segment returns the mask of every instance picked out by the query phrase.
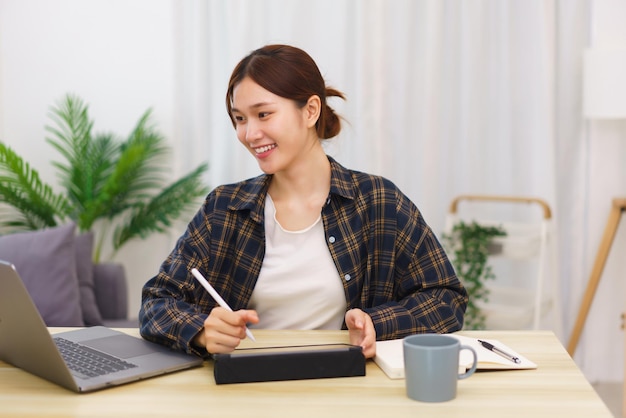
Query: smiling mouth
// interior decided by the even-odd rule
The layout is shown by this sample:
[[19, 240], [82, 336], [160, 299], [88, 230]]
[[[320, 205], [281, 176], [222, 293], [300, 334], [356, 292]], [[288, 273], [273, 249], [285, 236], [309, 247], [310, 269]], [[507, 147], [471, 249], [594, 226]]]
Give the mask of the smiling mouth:
[[256, 153], [257, 154], [261, 154], [270, 150], [276, 147], [276, 144], [271, 144], [273, 145], [268, 145], [254, 149]]

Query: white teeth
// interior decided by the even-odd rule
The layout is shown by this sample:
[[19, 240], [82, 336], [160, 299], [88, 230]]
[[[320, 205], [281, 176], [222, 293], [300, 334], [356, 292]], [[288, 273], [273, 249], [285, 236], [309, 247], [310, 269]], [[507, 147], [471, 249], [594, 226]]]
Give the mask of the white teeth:
[[266, 152], [276, 147], [275, 143], [271, 145], [263, 146], [264, 147], [255, 148], [255, 152], [258, 154]]

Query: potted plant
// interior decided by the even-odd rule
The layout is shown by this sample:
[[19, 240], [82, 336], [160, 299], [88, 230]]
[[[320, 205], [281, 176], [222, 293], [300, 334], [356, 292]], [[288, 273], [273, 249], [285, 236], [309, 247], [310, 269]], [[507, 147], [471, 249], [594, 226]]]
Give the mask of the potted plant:
[[166, 184], [168, 148], [165, 139], [150, 123], [150, 110], [144, 113], [128, 137], [120, 142], [112, 133], [93, 134], [93, 122], [88, 115], [88, 106], [78, 97], [67, 95], [51, 112], [52, 126], [45, 127], [52, 136], [45, 139], [62, 155], [63, 161], [54, 161], [62, 191], [57, 194], [49, 184], [44, 183], [37, 172], [8, 146], [0, 142], [0, 200], [14, 209], [11, 216], [0, 221], [0, 226], [11, 232], [40, 229], [74, 221], [80, 231], [92, 231], [96, 237], [93, 258], [94, 263], [100, 262], [104, 240], [109, 240], [113, 255], [133, 238], [145, 238], [153, 233], [164, 232], [173, 221], [197, 204], [197, 199], [209, 192], [202, 178], [208, 167], [202, 164], [183, 177], [171, 183]]
[[493, 238], [499, 236], [505, 236], [506, 232], [500, 227], [482, 225], [474, 221], [469, 224], [459, 220], [448, 234], [443, 234], [442, 239], [444, 245], [449, 254], [457, 275], [468, 292], [469, 299], [464, 318], [464, 329], [484, 329], [486, 317], [481, 311], [478, 303], [481, 301], [488, 302], [489, 290], [485, 285], [485, 281], [495, 278], [491, 266], [487, 263], [489, 255], [497, 251], [497, 247], [493, 242]]

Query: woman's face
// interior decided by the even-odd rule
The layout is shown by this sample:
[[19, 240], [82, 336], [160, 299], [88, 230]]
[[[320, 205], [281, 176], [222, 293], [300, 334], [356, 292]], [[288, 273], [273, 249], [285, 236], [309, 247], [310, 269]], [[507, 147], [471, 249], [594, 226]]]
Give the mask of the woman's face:
[[235, 122], [237, 138], [255, 157], [262, 171], [267, 174], [274, 174], [294, 167], [318, 141], [315, 125], [318, 116], [312, 117], [309, 104], [300, 109], [294, 101], [276, 95], [263, 88], [247, 76], [233, 90], [233, 98], [232, 115]]

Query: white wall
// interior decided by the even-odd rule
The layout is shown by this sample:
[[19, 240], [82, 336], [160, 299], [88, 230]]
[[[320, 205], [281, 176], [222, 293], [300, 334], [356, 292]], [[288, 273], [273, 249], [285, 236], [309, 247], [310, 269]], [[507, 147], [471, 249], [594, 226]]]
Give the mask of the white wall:
[[[67, 93], [74, 93], [90, 104], [90, 113], [95, 122], [94, 131], [110, 131], [126, 136], [147, 108], [153, 108], [153, 119], [166, 137], [176, 144], [175, 97], [174, 21], [173, 14], [174, 2], [170, 0], [117, 0], [95, 1], [69, 0], [0, 0], [0, 138], [39, 171], [45, 181], [53, 185], [57, 183], [51, 161], [56, 157], [53, 148], [45, 142], [46, 133], [43, 127], [51, 121], [47, 115], [49, 108]], [[160, 236], [144, 242], [131, 243], [116, 259], [125, 265], [130, 283], [130, 311], [133, 316], [139, 310], [141, 285], [152, 276], [173, 245], [171, 237]]]

